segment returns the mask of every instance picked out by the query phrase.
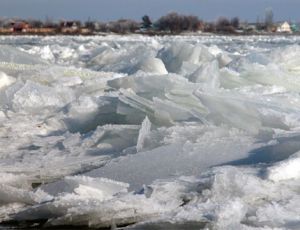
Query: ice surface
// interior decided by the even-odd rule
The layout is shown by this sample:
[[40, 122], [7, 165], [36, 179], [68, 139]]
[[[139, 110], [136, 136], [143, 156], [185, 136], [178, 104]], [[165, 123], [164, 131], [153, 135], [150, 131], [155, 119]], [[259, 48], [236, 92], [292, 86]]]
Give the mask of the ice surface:
[[299, 37], [280, 37], [172, 36], [158, 37], [109, 35], [104, 37], [78, 37], [66, 36], [52, 37], [10, 36], [0, 37], [0, 226], [39, 226], [61, 226], [66, 225], [100, 227], [113, 227], [131, 225], [128, 229], [147, 229], [176, 227], [186, 229], [192, 226], [211, 229], [300, 229], [300, 186], [300, 118]]

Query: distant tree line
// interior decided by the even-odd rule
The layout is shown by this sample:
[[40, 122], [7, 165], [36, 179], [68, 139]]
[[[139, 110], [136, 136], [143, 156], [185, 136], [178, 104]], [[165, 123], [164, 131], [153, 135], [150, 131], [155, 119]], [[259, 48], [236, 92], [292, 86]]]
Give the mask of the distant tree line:
[[[16, 18], [8, 19], [0, 18], [0, 28], [8, 28], [12, 25], [12, 21], [25, 21], [31, 28], [54, 28], [58, 31], [63, 31], [62, 28], [66, 27], [75, 28], [73, 27], [81, 28], [85, 28], [93, 32], [102, 32], [107, 33], [111, 32], [120, 34], [133, 33], [163, 33], [178, 34], [184, 32], [194, 32], [199, 31], [217, 33], [236, 33], [240, 28], [240, 19], [237, 17], [230, 18], [222, 17], [218, 18], [215, 22], [205, 22], [196, 16], [179, 14], [175, 12], [172, 12], [161, 17], [154, 21], [147, 15], [144, 15], [139, 22], [131, 19], [122, 19], [114, 21], [106, 22], [93, 21], [89, 20], [85, 22], [77, 21], [67, 21], [63, 20], [59, 21], [54, 21], [48, 17], [44, 20], [30, 19], [24, 20]], [[267, 9], [265, 13], [265, 23], [257, 23], [256, 29], [273, 28], [273, 13], [271, 9]]]
[[116, 21], [105, 23], [96, 23], [96, 28], [94, 23], [86, 24], [87, 27], [91, 27], [91, 29], [101, 32], [129, 33], [136, 32], [145, 32], [143, 33], [152, 32], [161, 32], [165, 33], [178, 34], [184, 32], [194, 32], [198, 31], [211, 32], [230, 33], [234, 33], [238, 29], [240, 25], [240, 21], [238, 17], [235, 17], [231, 19], [228, 19], [224, 17], [219, 18], [216, 22], [210, 22], [212, 23], [205, 22], [196, 16], [190, 15], [183, 15], [173, 12], [161, 17], [157, 20], [153, 22], [147, 14], [142, 17], [142, 22], [137, 22], [132, 20], [124, 19]]

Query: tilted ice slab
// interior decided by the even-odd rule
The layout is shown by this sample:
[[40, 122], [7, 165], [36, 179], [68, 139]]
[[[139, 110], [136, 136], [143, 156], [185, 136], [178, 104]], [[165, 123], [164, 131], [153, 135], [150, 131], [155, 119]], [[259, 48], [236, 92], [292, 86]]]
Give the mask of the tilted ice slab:
[[[161, 141], [160, 145], [153, 149], [141, 152], [137, 154], [121, 157], [109, 162], [103, 167], [92, 171], [86, 174], [95, 177], [107, 177], [114, 180], [120, 180], [129, 183], [134, 189], [138, 189], [142, 184], [149, 184], [157, 178], [166, 178], [181, 175], [196, 175], [208, 168], [212, 166], [248, 157], [250, 151], [261, 146], [255, 144], [255, 139], [246, 136], [236, 130], [227, 130], [227, 128], [200, 127], [196, 124], [194, 125], [188, 125], [181, 127], [174, 127], [167, 129], [162, 129], [145, 137], [144, 144], [144, 149], [151, 148], [151, 142], [155, 135], [164, 136], [164, 140]], [[190, 139], [194, 135], [196, 137]], [[214, 144], [210, 143], [214, 140]]]

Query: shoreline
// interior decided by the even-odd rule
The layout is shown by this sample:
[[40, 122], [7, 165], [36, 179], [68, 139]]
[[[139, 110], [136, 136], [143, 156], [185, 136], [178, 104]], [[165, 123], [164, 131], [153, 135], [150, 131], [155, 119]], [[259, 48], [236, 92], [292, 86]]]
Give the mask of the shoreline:
[[87, 33], [89, 34], [81, 33], [17, 33], [13, 32], [15, 33], [0, 33], [0, 36], [14, 36], [18, 37], [19, 36], [38, 36], [42, 37], [61, 36], [108, 36], [112, 35], [117, 36], [122, 36], [139, 35], [152, 37], [153, 36], [229, 36], [233, 37], [242, 36], [275, 36], [273, 37], [280, 36], [288, 37], [293, 36], [300, 36], [300, 33], [205, 33], [207, 32], [201, 33], [194, 32], [188, 33], [127, 33], [123, 34], [117, 33]]

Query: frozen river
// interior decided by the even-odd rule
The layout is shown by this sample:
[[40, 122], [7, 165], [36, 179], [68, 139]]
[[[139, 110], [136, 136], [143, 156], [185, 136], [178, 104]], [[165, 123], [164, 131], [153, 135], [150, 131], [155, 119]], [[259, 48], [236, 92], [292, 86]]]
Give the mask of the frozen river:
[[76, 37], [69, 36], [45, 37], [6, 37], [0, 37], [0, 225], [5, 226], [82, 226], [95, 228], [125, 226], [129, 229], [274, 229], [300, 229], [300, 37], [283, 37], [253, 36], [249, 37], [195, 36], [150, 37], [136, 36]]

